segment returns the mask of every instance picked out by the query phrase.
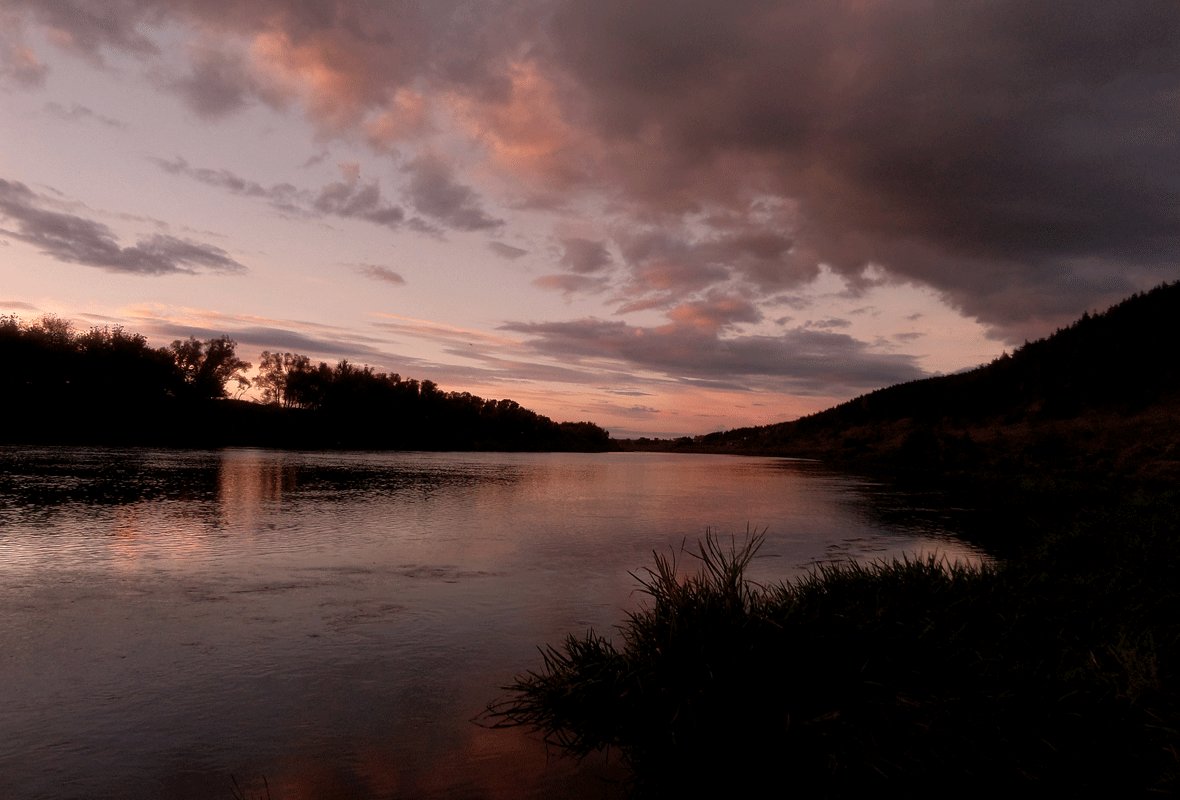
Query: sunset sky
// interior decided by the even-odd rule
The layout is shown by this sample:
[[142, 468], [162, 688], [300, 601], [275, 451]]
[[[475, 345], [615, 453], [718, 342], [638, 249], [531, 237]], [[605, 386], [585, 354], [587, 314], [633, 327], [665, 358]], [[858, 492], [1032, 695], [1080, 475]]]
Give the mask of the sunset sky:
[[79, 328], [121, 324], [161, 346], [178, 337], [230, 335], [250, 362], [265, 348], [353, 362], [489, 397], [509, 397], [558, 420], [594, 420], [617, 436], [692, 434], [789, 419], [891, 383], [974, 366], [1133, 292], [1180, 277], [1180, 8], [1176, 2], [805, 2], [238, 0], [0, 0], [0, 312], [29, 321], [54, 313]]

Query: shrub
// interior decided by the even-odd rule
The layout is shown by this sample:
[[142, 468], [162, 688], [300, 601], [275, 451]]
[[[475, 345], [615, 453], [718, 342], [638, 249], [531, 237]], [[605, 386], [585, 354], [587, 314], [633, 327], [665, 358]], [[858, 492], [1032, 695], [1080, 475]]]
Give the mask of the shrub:
[[[505, 687], [508, 696], [490, 705], [484, 720], [498, 726], [523, 725], [541, 732], [547, 741], [579, 757], [604, 747], [618, 751], [631, 767], [640, 795], [752, 792], [763, 785], [780, 785], [816, 797], [838, 797], [883, 790], [910, 796], [988, 795], [1007, 790], [1051, 789], [1075, 795], [1146, 791], [1159, 777], [1162, 746], [1158, 726], [1125, 690], [1152, 681], [1153, 655], [1137, 646], [1088, 640], [1095, 632], [1083, 621], [1070, 619], [1067, 602], [1021, 568], [953, 565], [934, 559], [819, 566], [802, 579], [770, 587], [755, 586], [743, 576], [763, 540], [758, 535], [724, 545], [711, 534], [692, 553], [700, 570], [682, 575], [675, 556], [655, 555], [655, 565], [636, 576], [650, 600], [618, 629], [620, 645], [592, 631], [543, 650], [543, 665]], [[1112, 681], [1112, 668], [1128, 674]]]

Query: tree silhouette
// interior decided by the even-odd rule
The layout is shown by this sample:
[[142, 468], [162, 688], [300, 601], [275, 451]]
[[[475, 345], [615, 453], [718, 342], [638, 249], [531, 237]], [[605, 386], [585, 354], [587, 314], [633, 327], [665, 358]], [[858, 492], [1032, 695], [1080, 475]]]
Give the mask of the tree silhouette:
[[185, 390], [191, 397], [201, 399], [226, 397], [228, 393], [226, 386], [231, 380], [237, 384], [239, 394], [251, 385], [243, 373], [252, 365], [236, 356], [236, 342], [225, 335], [202, 342], [193, 337], [186, 340], [175, 340], [167, 347], [183, 377]]
[[264, 403], [278, 405], [288, 408], [296, 408], [303, 407], [300, 389], [301, 381], [306, 382], [302, 377], [313, 371], [309, 357], [301, 354], [262, 351], [259, 372], [254, 385], [261, 389], [261, 398]]
[[75, 443], [156, 444], [205, 447], [232, 444], [310, 447], [512, 450], [607, 449], [610, 435], [591, 423], [556, 423], [509, 400], [485, 400], [465, 392], [445, 392], [430, 380], [419, 381], [342, 361], [333, 366], [296, 353], [263, 352], [257, 384], [262, 402], [226, 401], [228, 385], [240, 391], [251, 385], [244, 373], [251, 365], [236, 356], [236, 344], [228, 335], [202, 341], [193, 337], [175, 340], [167, 348], [151, 348], [145, 337], [118, 327], [96, 327], [77, 335], [68, 321], [49, 316], [27, 326], [13, 315], [0, 317], [0, 397], [6, 405], [8, 426], [0, 426], [0, 441]]

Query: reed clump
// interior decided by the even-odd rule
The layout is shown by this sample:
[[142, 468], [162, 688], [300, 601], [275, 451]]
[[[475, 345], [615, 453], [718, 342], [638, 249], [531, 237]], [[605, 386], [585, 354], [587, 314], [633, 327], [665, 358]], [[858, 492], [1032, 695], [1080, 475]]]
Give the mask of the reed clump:
[[1076, 605], [1097, 602], [1078, 595], [1079, 585], [1054, 580], [1032, 563], [964, 566], [932, 558], [819, 566], [800, 579], [772, 586], [755, 585], [744, 576], [764, 537], [728, 538], [707, 535], [693, 551], [684, 550], [696, 569], [684, 571], [685, 559], [656, 553], [653, 566], [635, 574], [648, 601], [609, 638], [593, 631], [543, 649], [541, 668], [518, 676], [483, 717], [491, 725], [532, 727], [554, 745], [578, 757], [603, 748], [617, 752], [631, 766], [638, 795], [733, 796], [769, 785], [810, 797], [848, 797], [878, 790], [908, 796], [990, 796], [1003, 790], [1050, 791], [1075, 796], [1123, 796], [1175, 787], [1175, 735], [1160, 687], [1168, 671], [1153, 633], [1094, 608], [1079, 616]]

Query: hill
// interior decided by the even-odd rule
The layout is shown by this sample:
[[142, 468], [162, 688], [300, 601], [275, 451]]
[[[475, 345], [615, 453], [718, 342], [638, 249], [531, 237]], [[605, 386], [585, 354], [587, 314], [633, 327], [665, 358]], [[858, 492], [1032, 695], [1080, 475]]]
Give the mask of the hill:
[[1071, 325], [978, 368], [961, 373], [918, 380], [874, 391], [819, 413], [790, 422], [713, 433], [695, 438], [694, 446], [708, 450], [818, 458], [842, 466], [953, 474], [997, 470], [1034, 475], [1050, 465], [1055, 472], [1174, 480], [1180, 477], [1180, 359], [1175, 356], [1180, 340], [1180, 282], [1134, 295], [1100, 314], [1086, 314]]

